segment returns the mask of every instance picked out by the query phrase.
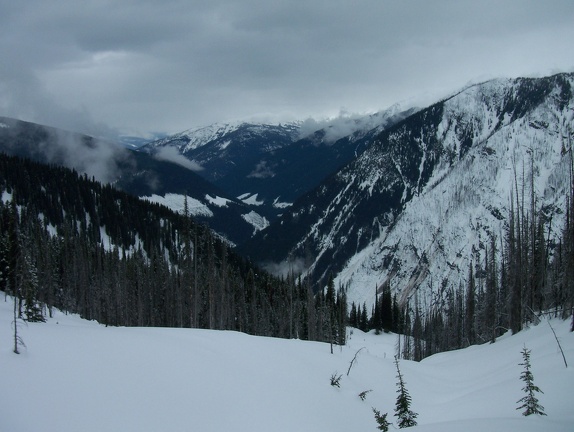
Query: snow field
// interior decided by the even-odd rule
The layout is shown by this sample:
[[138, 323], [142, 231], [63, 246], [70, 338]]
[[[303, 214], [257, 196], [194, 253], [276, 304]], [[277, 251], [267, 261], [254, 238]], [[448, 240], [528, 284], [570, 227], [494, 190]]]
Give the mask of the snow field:
[[[212, 431], [376, 431], [376, 425], [371, 407], [377, 408], [395, 423], [396, 371], [393, 359], [396, 336], [391, 334], [366, 334], [354, 329], [346, 347], [335, 347], [331, 356], [329, 344], [251, 336], [235, 332], [188, 329], [107, 327], [58, 312], [47, 323], [22, 325], [19, 332], [27, 346], [19, 356], [12, 352], [12, 300], [0, 301], [0, 432], [55, 431]], [[570, 398], [574, 377], [574, 334], [569, 332], [568, 322], [553, 320], [553, 324], [571, 367], [566, 369], [554, 337], [546, 321], [512, 337], [505, 336], [495, 343], [432, 356], [420, 362], [399, 361], [419, 426], [412, 431], [572, 431], [574, 415]], [[521, 350], [525, 344], [530, 349], [534, 382], [545, 392], [538, 397], [548, 416], [539, 418], [523, 417], [516, 409], [518, 399], [522, 397]], [[332, 373], [342, 375], [340, 388], [332, 387], [329, 383]], [[348, 377], [347, 370], [354, 355], [362, 347]], [[362, 402], [357, 395], [364, 390], [372, 390]]]

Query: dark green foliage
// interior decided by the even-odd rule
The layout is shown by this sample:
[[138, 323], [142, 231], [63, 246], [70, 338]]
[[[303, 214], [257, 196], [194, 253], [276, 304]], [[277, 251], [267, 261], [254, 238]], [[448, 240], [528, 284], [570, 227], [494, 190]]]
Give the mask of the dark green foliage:
[[411, 402], [411, 398], [406, 388], [399, 366], [399, 362], [397, 357], [395, 357], [395, 363], [397, 371], [397, 392], [398, 394], [395, 407], [395, 415], [398, 419], [398, 424], [399, 428], [403, 428], [415, 426], [417, 425], [416, 419], [418, 415], [410, 409]]
[[476, 288], [474, 275], [472, 267], [472, 264], [470, 264], [469, 268], [468, 287], [467, 285], [466, 302], [465, 327], [465, 335], [468, 345], [471, 345], [475, 343], [475, 315], [476, 293]]
[[389, 430], [389, 426], [390, 424], [387, 420], [387, 413], [381, 415], [380, 411], [374, 408], [372, 408], [377, 424], [377, 429], [386, 432]]
[[[236, 330], [265, 336], [290, 337], [344, 343], [347, 312], [345, 291], [340, 289], [329, 301], [329, 308], [323, 300], [318, 306], [325, 308], [315, 310], [311, 290], [293, 275], [285, 279], [275, 277], [255, 267], [236, 254], [206, 227], [181, 214], [177, 214], [165, 207], [144, 201], [106, 185], [95, 182], [68, 169], [48, 166], [4, 155], [0, 156], [0, 216], [0, 289], [15, 296], [17, 317], [33, 321], [43, 321], [45, 308], [56, 307], [108, 325], [191, 327]], [[332, 317], [330, 330], [319, 325], [326, 317]]]
[[528, 416], [533, 414], [540, 415], [545, 415], [543, 406], [539, 404], [539, 402], [534, 393], [543, 393], [538, 386], [534, 385], [534, 378], [531, 371], [530, 356], [530, 351], [525, 346], [522, 351], [523, 363], [518, 364], [525, 367], [521, 374], [520, 378], [526, 385], [521, 389], [527, 394], [517, 402], [521, 404], [516, 410], [524, 410], [521, 415]]

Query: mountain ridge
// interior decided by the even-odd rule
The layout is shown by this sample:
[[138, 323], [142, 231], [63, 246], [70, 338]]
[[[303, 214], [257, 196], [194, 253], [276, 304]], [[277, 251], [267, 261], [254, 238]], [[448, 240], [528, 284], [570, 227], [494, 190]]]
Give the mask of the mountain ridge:
[[[167, 193], [179, 195], [179, 201], [183, 204], [185, 194], [209, 210], [194, 215], [201, 222], [210, 224], [215, 231], [233, 245], [242, 242], [252, 234], [256, 226], [244, 217], [254, 209], [239, 200], [225, 194], [223, 190], [207, 181], [189, 166], [187, 159], [174, 154], [161, 158], [126, 148], [122, 145], [77, 133], [10, 118], [0, 117], [0, 149], [7, 154], [31, 159], [38, 162], [67, 167], [140, 197], [163, 196]], [[176, 205], [175, 209], [181, 209], [182, 205]]]
[[[511, 177], [500, 174], [507, 171], [508, 151], [515, 151], [514, 168], [520, 174], [522, 162], [528, 168], [533, 161], [535, 179], [541, 179], [539, 195], [554, 222], [554, 230], [561, 229], [564, 212], [567, 187], [568, 162], [563, 156], [571, 144], [565, 142], [571, 133], [573, 104], [572, 97], [573, 74], [559, 74], [551, 77], [535, 79], [496, 80], [471, 86], [418, 112], [381, 133], [362, 154], [301, 199], [280, 219], [247, 243], [242, 250], [257, 262], [273, 261], [291, 266], [298, 264], [315, 283], [317, 288], [324, 286], [329, 275], [338, 276], [335, 282], [347, 288], [350, 302], [373, 304], [376, 289], [390, 281], [396, 291], [403, 291], [405, 301], [413, 292], [407, 286], [420, 288], [430, 305], [443, 279], [454, 279], [453, 272], [457, 273], [456, 284], [465, 281], [469, 266], [455, 263], [458, 250], [432, 264], [416, 265], [425, 262], [427, 248], [443, 248], [438, 221], [425, 225], [425, 215], [434, 221], [436, 217], [429, 210], [440, 213], [445, 222], [450, 203], [473, 197], [482, 201], [481, 217], [466, 226], [478, 237], [467, 240], [473, 246], [465, 260], [473, 259], [477, 266], [484, 258], [484, 243], [495, 233], [501, 235], [510, 197], [509, 189], [497, 190], [496, 182], [486, 180], [487, 173], [477, 172], [460, 187], [456, 181], [449, 183], [454, 192], [444, 191], [451, 199], [429, 194], [439, 189], [456, 166], [460, 179], [478, 160], [480, 169], [489, 170], [491, 176], [498, 175], [504, 185], [514, 184]], [[541, 164], [536, 157], [529, 158], [525, 148], [515, 144], [515, 140], [525, 140], [538, 152]], [[401, 219], [412, 221], [403, 225], [403, 236], [398, 235], [396, 228]], [[415, 206], [427, 195], [424, 205]], [[442, 270], [432, 267], [439, 262]], [[266, 254], [259, 254], [255, 245]]]

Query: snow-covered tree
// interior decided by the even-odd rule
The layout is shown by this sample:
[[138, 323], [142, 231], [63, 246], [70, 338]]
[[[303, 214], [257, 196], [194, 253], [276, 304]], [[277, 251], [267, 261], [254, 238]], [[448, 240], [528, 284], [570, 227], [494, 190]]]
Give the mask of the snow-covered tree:
[[525, 417], [532, 414], [545, 415], [543, 406], [539, 404], [539, 402], [535, 395], [536, 392], [543, 393], [538, 386], [534, 385], [534, 379], [531, 371], [530, 356], [530, 351], [525, 346], [522, 351], [523, 359], [523, 363], [519, 363], [519, 365], [524, 366], [524, 370], [519, 378], [526, 383], [522, 390], [527, 394], [516, 403], [522, 404], [516, 409], [519, 410], [525, 409], [522, 413]]
[[395, 356], [395, 363], [397, 370], [397, 377], [398, 381], [397, 384], [398, 388], [397, 391], [398, 395], [395, 407], [395, 415], [398, 419], [398, 424], [399, 428], [404, 428], [418, 425], [415, 418], [419, 415], [410, 409], [411, 402], [411, 398], [406, 388], [402, 375], [400, 371], [398, 358]]
[[387, 413], [383, 414], [382, 415], [378, 409], [372, 408], [377, 424], [377, 429], [384, 432], [388, 432], [390, 423], [387, 420]]

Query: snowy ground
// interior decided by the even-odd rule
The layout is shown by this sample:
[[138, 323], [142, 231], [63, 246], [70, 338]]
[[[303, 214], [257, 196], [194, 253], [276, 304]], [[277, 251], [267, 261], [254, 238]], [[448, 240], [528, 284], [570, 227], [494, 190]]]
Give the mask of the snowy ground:
[[[12, 301], [1, 296], [0, 305], [0, 432], [177, 431], [377, 431], [371, 407], [390, 413], [387, 418], [395, 423], [396, 372], [393, 360], [395, 336], [367, 334], [354, 330], [348, 345], [331, 355], [327, 344], [249, 336], [233, 332], [156, 328], [111, 328], [59, 313], [46, 323], [22, 325], [20, 333], [27, 347], [18, 356], [12, 352]], [[432, 356], [420, 363], [401, 361], [400, 365], [419, 425], [412, 431], [437, 432], [519, 431], [523, 432], [574, 431], [572, 392], [574, 381], [574, 334], [568, 332], [568, 322], [553, 320], [552, 324], [562, 344], [570, 367], [566, 369], [555, 339], [546, 321], [513, 337], [505, 336], [495, 343]], [[548, 417], [522, 417], [516, 401], [524, 395], [519, 377], [523, 369], [521, 351], [525, 344], [530, 349], [534, 383], [544, 391], [539, 397]], [[329, 385], [330, 376], [336, 372], [342, 376], [340, 389]], [[351, 359], [362, 346], [350, 375], [346, 375]], [[372, 389], [364, 402], [357, 394]]]

